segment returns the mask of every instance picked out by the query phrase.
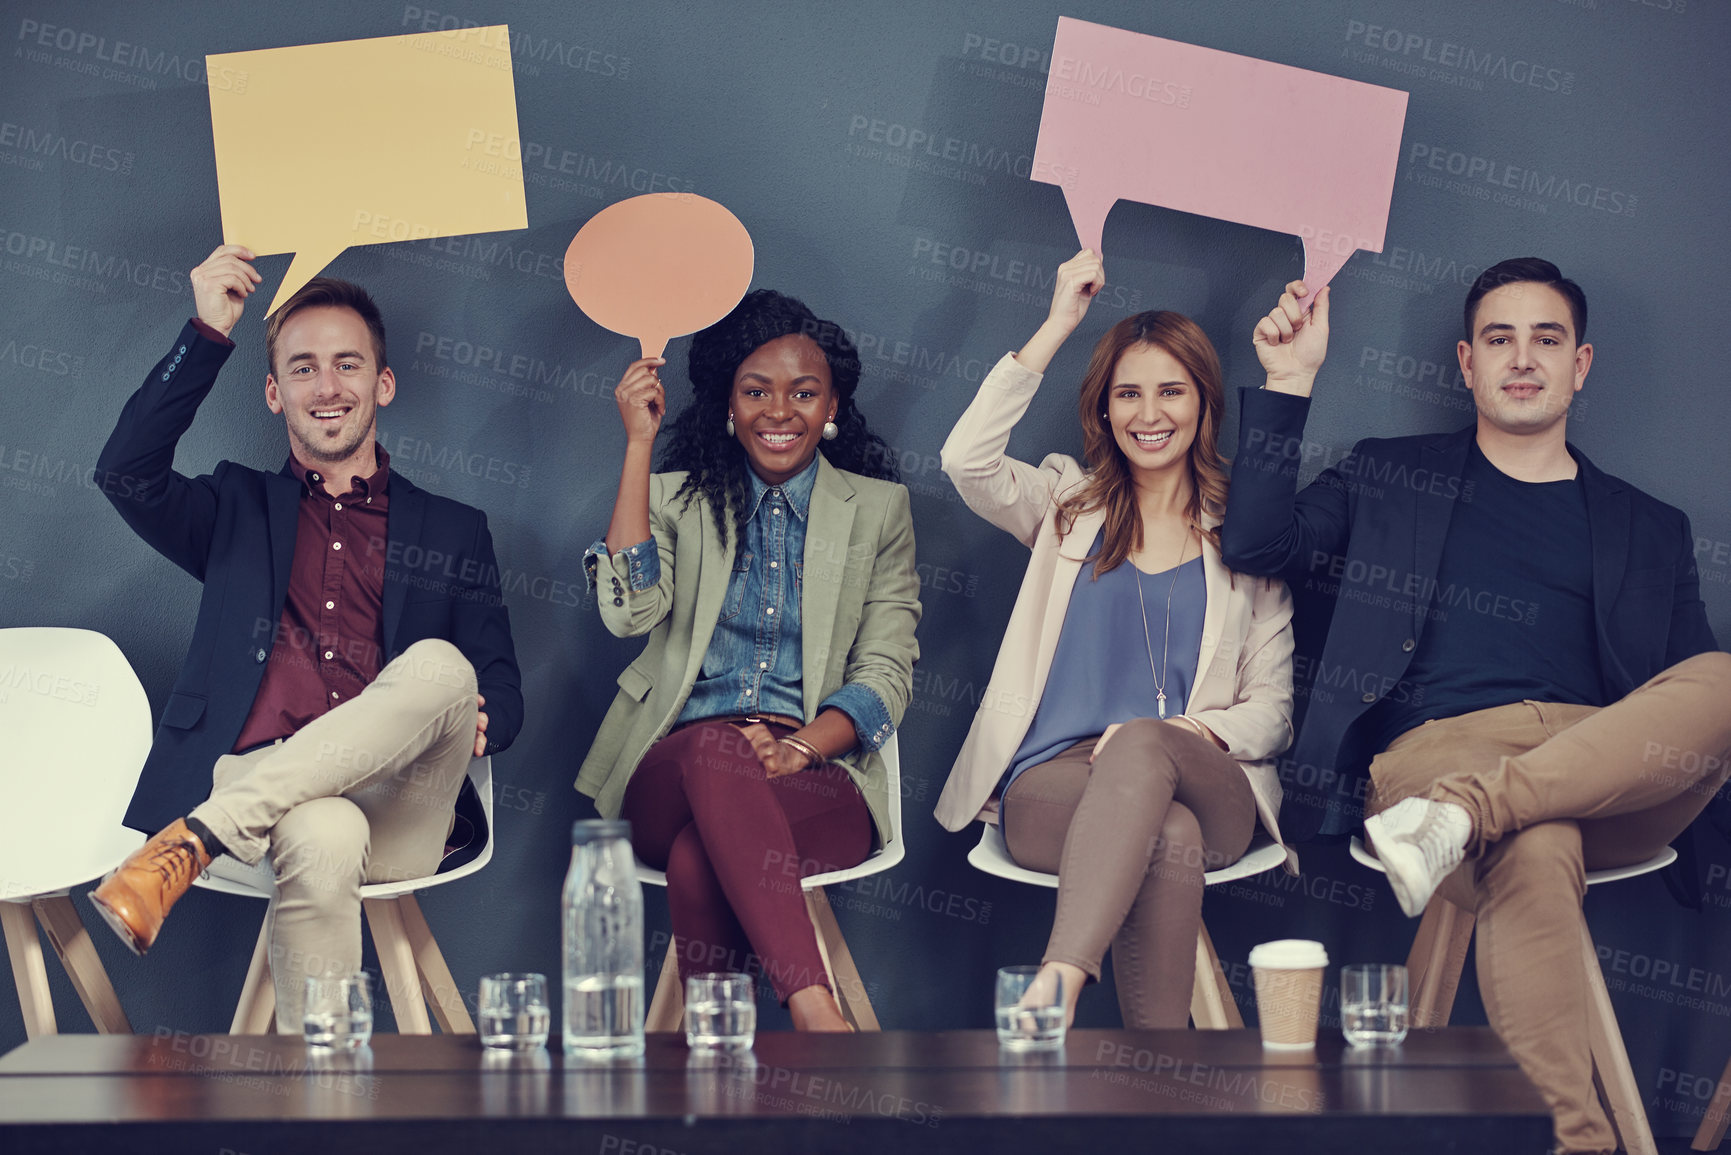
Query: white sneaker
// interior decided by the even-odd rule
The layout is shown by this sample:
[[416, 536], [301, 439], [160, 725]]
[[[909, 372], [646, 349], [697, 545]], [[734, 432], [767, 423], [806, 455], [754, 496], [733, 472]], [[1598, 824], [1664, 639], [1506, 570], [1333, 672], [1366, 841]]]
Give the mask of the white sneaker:
[[1441, 882], [1459, 865], [1472, 832], [1472, 821], [1467, 809], [1455, 803], [1410, 797], [1365, 821], [1365, 832], [1371, 848], [1383, 865], [1402, 911], [1409, 917], [1419, 916]]

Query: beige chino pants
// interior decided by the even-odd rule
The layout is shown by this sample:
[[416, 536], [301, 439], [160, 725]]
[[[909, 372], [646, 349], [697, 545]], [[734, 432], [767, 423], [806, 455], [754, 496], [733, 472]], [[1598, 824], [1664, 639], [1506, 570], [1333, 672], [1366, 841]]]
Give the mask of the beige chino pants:
[[352, 973], [361, 965], [361, 884], [424, 877], [436, 871], [474, 745], [477, 709], [475, 672], [459, 650], [443, 640], [422, 640], [391, 661], [364, 691], [277, 744], [216, 761], [212, 795], [192, 812], [238, 860], [251, 866], [268, 857], [278, 886], [267, 917], [278, 1032], [300, 1034], [305, 978]]
[[1712, 651], [1680, 662], [1605, 708], [1526, 701], [1426, 723], [1400, 736], [1371, 763], [1370, 815], [1413, 795], [1459, 803], [1473, 816], [1474, 831], [1465, 862], [1439, 887], [1438, 896], [1476, 914], [1477, 979], [1490, 1023], [1551, 1106], [1561, 1152], [1611, 1152], [1615, 1134], [1594, 1092], [1588, 1030], [1588, 988], [1581, 943], [1585, 870], [1619, 867], [1647, 860], [1684, 831], [1731, 773], [1731, 655]]

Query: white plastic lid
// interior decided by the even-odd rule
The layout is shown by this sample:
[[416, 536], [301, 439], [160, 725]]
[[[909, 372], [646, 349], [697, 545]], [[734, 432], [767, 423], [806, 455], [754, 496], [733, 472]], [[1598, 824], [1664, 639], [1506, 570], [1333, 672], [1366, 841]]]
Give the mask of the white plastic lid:
[[1252, 948], [1249, 957], [1249, 963], [1253, 968], [1272, 969], [1308, 969], [1328, 966], [1328, 955], [1322, 943], [1312, 940], [1284, 939], [1259, 944]]

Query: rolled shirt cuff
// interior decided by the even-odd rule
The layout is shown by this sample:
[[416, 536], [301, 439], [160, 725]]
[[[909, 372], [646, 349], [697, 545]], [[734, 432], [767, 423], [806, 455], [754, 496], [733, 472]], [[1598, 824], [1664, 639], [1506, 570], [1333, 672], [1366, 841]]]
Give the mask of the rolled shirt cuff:
[[875, 691], [860, 683], [847, 683], [819, 704], [819, 710], [832, 707], [841, 710], [852, 720], [860, 748], [867, 753], [881, 748], [895, 732], [895, 726], [883, 701]]
[[614, 573], [618, 574], [617, 559], [625, 561], [627, 583], [632, 592], [640, 592], [654, 587], [660, 580], [659, 552], [654, 537], [623, 549], [616, 555], [610, 554], [603, 539], [596, 540], [584, 553], [583, 565], [588, 591], [592, 593], [596, 590], [598, 568], [602, 561], [607, 561]]

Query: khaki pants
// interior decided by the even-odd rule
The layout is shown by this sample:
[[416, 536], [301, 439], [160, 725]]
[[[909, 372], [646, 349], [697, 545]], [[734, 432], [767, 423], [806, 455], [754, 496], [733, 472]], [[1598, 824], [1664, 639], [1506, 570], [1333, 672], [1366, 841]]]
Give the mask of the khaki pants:
[[1235, 862], [1248, 847], [1256, 824], [1254, 796], [1242, 767], [1217, 746], [1183, 725], [1144, 718], [1125, 722], [1090, 765], [1095, 739], [1089, 739], [1022, 773], [1004, 794], [1001, 819], [1007, 848], [1019, 866], [1059, 875], [1055, 922], [1042, 961], [1076, 965], [1097, 982], [1109, 943], [1124, 1027], [1134, 1029], [1182, 1029], [1188, 1021], [1206, 872]]
[[1477, 975], [1489, 1021], [1553, 1110], [1559, 1147], [1564, 1152], [1611, 1152], [1616, 1146], [1612, 1129], [1594, 1092], [1587, 1022], [1587, 980], [1580, 945], [1585, 871], [1644, 862], [1678, 836], [1703, 809], [1731, 770], [1731, 655], [1712, 651], [1676, 664], [1608, 708], [1523, 702], [1427, 723], [1398, 737], [1371, 765], [1371, 814], [1414, 794], [1461, 804], [1473, 816], [1474, 832], [1467, 859], [1439, 888], [1438, 895], [1476, 914]]
[[360, 889], [362, 883], [397, 881], [433, 874], [441, 858], [454, 804], [473, 752], [477, 709], [475, 672], [454, 644], [423, 639], [387, 665], [365, 691], [275, 745], [217, 760], [211, 797], [192, 812], [237, 859], [252, 866], [268, 856], [278, 887], [267, 916], [278, 1032], [299, 1034], [306, 977], [353, 973], [361, 966]]

